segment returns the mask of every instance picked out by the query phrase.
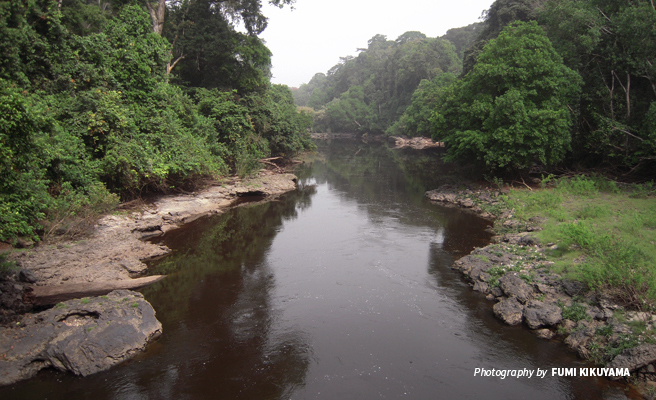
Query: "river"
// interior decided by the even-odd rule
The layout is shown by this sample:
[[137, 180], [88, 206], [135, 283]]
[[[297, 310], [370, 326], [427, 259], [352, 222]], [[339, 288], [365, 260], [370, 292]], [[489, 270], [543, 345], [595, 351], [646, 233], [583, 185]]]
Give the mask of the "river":
[[[167, 273], [168, 278], [141, 291], [154, 307], [163, 326], [163, 336], [135, 358], [106, 372], [82, 378], [47, 370], [35, 378], [0, 390], [0, 398], [97, 399], [468, 399], [625, 399], [626, 391], [603, 378], [551, 377], [551, 367], [574, 368], [589, 366], [567, 350], [561, 342], [539, 340], [525, 327], [508, 327], [492, 316], [492, 303], [474, 291], [449, 267], [455, 259], [490, 241], [486, 221], [455, 209], [434, 205], [425, 200], [422, 193], [442, 183], [457, 183], [457, 172], [439, 162], [439, 150], [393, 150], [384, 145], [342, 140], [319, 143], [318, 155], [298, 169], [299, 189], [273, 201], [248, 203], [217, 216], [199, 219], [158, 239], [174, 250], [172, 254], [151, 264], [152, 273]], [[475, 369], [548, 370], [546, 378], [507, 378], [474, 376]]]

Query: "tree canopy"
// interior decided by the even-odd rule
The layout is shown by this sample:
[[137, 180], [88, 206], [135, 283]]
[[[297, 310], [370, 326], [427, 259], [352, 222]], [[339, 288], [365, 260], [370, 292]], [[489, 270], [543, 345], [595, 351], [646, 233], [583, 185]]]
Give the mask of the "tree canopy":
[[506, 27], [496, 39], [492, 39], [484, 48], [473, 69], [461, 80], [449, 88], [441, 98], [432, 119], [434, 124], [434, 138], [446, 142], [451, 159], [480, 162], [490, 169], [504, 168], [523, 169], [529, 168], [535, 163], [552, 164], [563, 159], [569, 147], [571, 127], [573, 116], [568, 106], [578, 95], [580, 85], [578, 74], [565, 66], [544, 32], [536, 23], [515, 22]]
[[[289, 87], [269, 84], [270, 52], [256, 35], [267, 22], [260, 12], [260, 1], [169, 3], [168, 20], [161, 33], [142, 5], [116, 0], [105, 3], [81, 0], [64, 0], [60, 3], [42, 0], [15, 0], [0, 2], [0, 174], [0, 240], [13, 240], [18, 236], [32, 237], [72, 229], [74, 216], [101, 211], [115, 204], [118, 198], [129, 199], [149, 191], [165, 192], [193, 188], [201, 181], [234, 172], [244, 175], [258, 168], [258, 157], [289, 156], [312, 146], [307, 129], [312, 121], [294, 107]], [[250, 32], [238, 33], [231, 18], [238, 13]]]

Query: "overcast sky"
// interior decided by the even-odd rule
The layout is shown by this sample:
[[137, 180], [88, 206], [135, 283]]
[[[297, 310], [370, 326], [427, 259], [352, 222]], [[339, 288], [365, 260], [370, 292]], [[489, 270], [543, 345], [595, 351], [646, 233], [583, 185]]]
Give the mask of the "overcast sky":
[[448, 29], [465, 26], [478, 21], [482, 11], [488, 9], [494, 0], [406, 0], [402, 1], [374, 0], [297, 0], [293, 10], [288, 6], [282, 9], [271, 6], [264, 0], [263, 12], [269, 19], [268, 28], [260, 35], [273, 54], [272, 63], [273, 83], [282, 83], [294, 88], [309, 81], [316, 72], [324, 73], [338, 62], [340, 57], [357, 54], [356, 48], [366, 48], [368, 40], [376, 34], [386, 35], [389, 40], [393, 40], [407, 31], [419, 31], [430, 37], [441, 37]]

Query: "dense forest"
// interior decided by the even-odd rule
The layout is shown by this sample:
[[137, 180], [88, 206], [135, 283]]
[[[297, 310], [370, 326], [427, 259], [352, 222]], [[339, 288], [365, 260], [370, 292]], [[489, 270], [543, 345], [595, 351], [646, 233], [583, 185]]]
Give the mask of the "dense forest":
[[314, 129], [318, 131], [369, 133], [386, 133], [391, 135], [430, 136], [446, 144], [449, 159], [475, 165], [496, 173], [534, 170], [544, 167], [601, 168], [619, 175], [653, 177], [656, 167], [656, 8], [651, 0], [496, 0], [484, 14], [482, 23], [451, 30], [442, 38], [429, 38], [418, 32], [408, 32], [391, 42], [381, 35], [374, 36], [366, 49], [359, 49], [358, 57], [345, 57], [325, 74], [319, 73], [294, 93], [296, 103], [314, 113]]
[[[204, 181], [231, 173], [245, 175], [258, 168], [258, 159], [270, 156], [289, 156], [312, 147], [308, 132], [312, 118], [297, 111], [289, 87], [269, 83], [271, 53], [257, 36], [266, 26], [266, 18], [261, 12], [261, 0], [222, 1], [208, 0], [163, 1], [12, 0], [0, 2], [0, 195], [0, 241], [14, 241], [18, 237], [35, 238], [66, 229], [69, 217], [101, 212], [114, 206], [120, 199], [127, 200], [148, 192], [167, 192], [192, 188]], [[281, 7], [294, 0], [273, 0], [269, 2]]]

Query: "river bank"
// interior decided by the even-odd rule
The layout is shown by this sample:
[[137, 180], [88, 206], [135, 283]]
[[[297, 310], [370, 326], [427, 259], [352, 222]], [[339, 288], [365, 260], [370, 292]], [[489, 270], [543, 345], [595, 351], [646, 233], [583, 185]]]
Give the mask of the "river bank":
[[[148, 276], [145, 261], [168, 254], [170, 250], [166, 246], [154, 244], [146, 240], [158, 236], [205, 215], [220, 213], [238, 204], [241, 197], [258, 196], [269, 200], [296, 187], [296, 177], [292, 174], [262, 171], [255, 178], [244, 180], [233, 178], [231, 182], [214, 186], [193, 194], [161, 197], [138, 211], [104, 216], [97, 222], [90, 237], [76, 242], [39, 245], [34, 248], [12, 252], [8, 258], [18, 268], [13, 278], [3, 283], [2, 299], [4, 327], [0, 331], [0, 384], [8, 384], [33, 376], [38, 370], [49, 367], [86, 375], [106, 369], [134, 355], [149, 342], [161, 334], [161, 326], [155, 318], [155, 312], [139, 293], [119, 289], [133, 289], [155, 282], [165, 276]], [[42, 307], [57, 304], [55, 308], [36, 314], [22, 314], [30, 310], [32, 303]]]
[[[642, 206], [627, 202], [619, 197], [626, 195], [626, 190], [619, 190], [611, 183], [613, 190], [603, 193], [587, 181], [580, 179], [594, 195], [563, 189], [568, 183], [547, 188], [502, 190], [477, 187], [462, 187], [444, 186], [426, 193], [426, 197], [436, 203], [451, 205], [468, 210], [494, 222], [493, 243], [457, 260], [452, 267], [462, 273], [475, 291], [479, 292], [494, 303], [493, 314], [508, 325], [524, 324], [541, 339], [561, 341], [582, 358], [612, 368], [629, 369], [631, 376], [615, 376], [616, 369], [608, 378], [639, 385], [647, 396], [653, 396], [656, 385], [656, 316], [647, 288], [632, 298], [619, 294], [618, 285], [597, 268], [597, 280], [586, 280], [586, 274], [599, 257], [611, 257], [603, 253], [590, 250], [593, 244], [567, 237], [562, 232], [572, 228], [587, 229], [588, 217], [592, 227], [604, 226], [609, 233], [597, 234], [622, 247], [621, 229], [606, 227], [602, 216], [619, 220], [618, 224], [624, 224], [619, 212], [606, 204], [622, 204], [638, 215], [644, 210], [645, 222], [641, 226], [648, 238], [653, 236], [652, 221], [648, 219], [653, 205]], [[640, 265], [635, 265], [622, 272], [629, 278]], [[633, 227], [635, 241], [639, 243], [640, 229]], [[632, 281], [626, 280], [622, 289], [630, 291]], [[645, 201], [653, 201], [648, 192]], [[637, 293], [641, 287], [632, 290]]]

